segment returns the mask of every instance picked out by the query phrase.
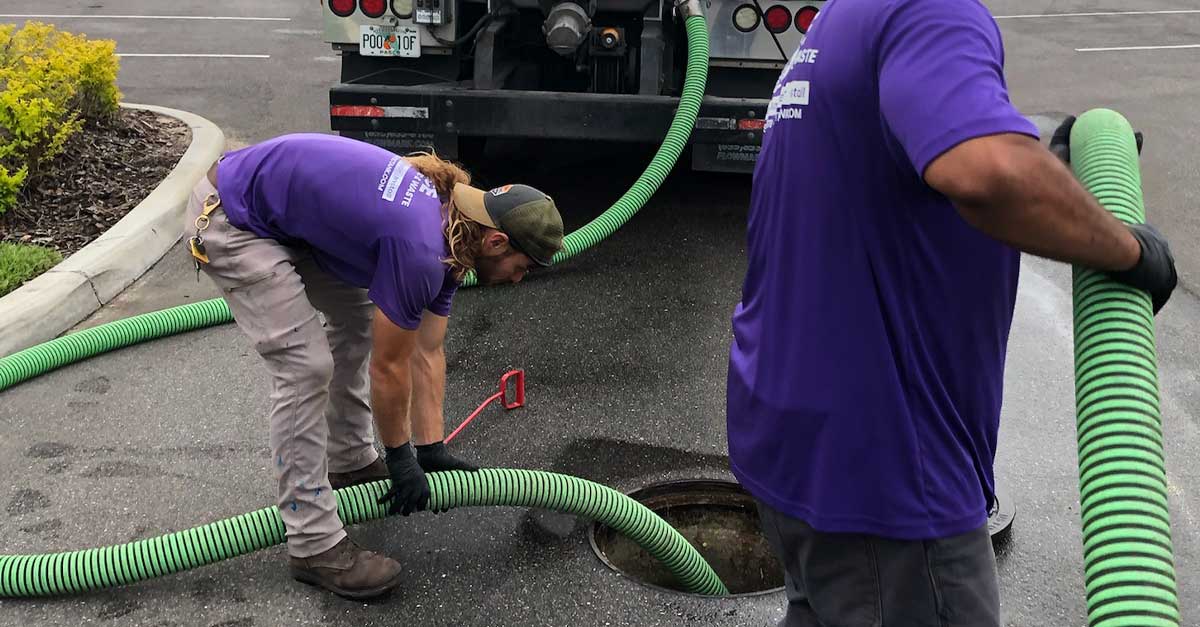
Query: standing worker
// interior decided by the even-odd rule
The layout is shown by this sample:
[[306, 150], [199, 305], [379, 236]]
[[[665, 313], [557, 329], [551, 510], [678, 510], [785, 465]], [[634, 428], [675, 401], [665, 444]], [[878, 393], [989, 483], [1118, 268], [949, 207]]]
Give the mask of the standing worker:
[[[270, 445], [292, 577], [350, 598], [368, 598], [387, 592], [399, 582], [400, 564], [356, 545], [345, 534], [332, 489], [390, 477], [393, 486], [380, 502], [390, 502], [390, 513], [408, 514], [426, 508], [430, 494], [424, 472], [477, 468], [448, 454], [443, 444], [444, 342], [453, 295], [464, 276], [473, 268], [482, 283], [518, 282], [533, 265], [547, 266], [562, 244], [563, 225], [553, 199], [530, 187], [516, 184], [487, 192], [471, 187], [467, 172], [430, 154], [403, 158], [368, 143], [329, 135], [295, 133], [225, 154], [195, 187], [187, 211], [185, 236], [196, 263], [219, 287], [239, 328], [250, 338], [271, 374]], [[373, 447], [372, 415], [387, 455], [384, 462]]]
[[[1039, 144], [1036, 128], [1011, 105], [1004, 80], [1002, 36], [992, 16], [979, 0], [830, 0], [785, 68], [774, 91], [754, 180], [748, 228], [748, 267], [741, 301], [734, 314], [727, 396], [728, 437], [732, 471], [759, 502], [762, 525], [786, 569], [787, 626], [984, 627], [1000, 625], [997, 570], [986, 522], [993, 495], [993, 465], [1001, 406], [1004, 362], [1018, 283], [1019, 251], [1108, 271], [1117, 280], [1149, 292], [1157, 313], [1177, 284], [1174, 263], [1165, 239], [1149, 226], [1125, 226], [1097, 203], [1056, 155]], [[1051, 146], [1067, 158], [1070, 120], [1057, 131]]]

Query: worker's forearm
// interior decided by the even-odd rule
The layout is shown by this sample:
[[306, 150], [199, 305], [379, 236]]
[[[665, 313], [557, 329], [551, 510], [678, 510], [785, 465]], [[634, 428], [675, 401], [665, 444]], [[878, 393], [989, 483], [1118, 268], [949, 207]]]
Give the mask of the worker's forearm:
[[958, 199], [956, 203], [965, 219], [978, 229], [1021, 250], [1038, 256], [1110, 271], [1126, 270], [1138, 262], [1140, 247], [1127, 228], [1098, 203], [1075, 178], [1066, 167], [1049, 152], [1036, 147], [1014, 157], [1010, 176], [992, 185], [988, 195], [974, 201]]
[[413, 386], [410, 366], [407, 362], [402, 364], [371, 364], [370, 371], [371, 384], [370, 391], [372, 410], [381, 440], [386, 447], [400, 446], [411, 440], [411, 430], [409, 420], [409, 410]]
[[412, 358], [413, 386], [413, 401], [410, 415], [415, 444], [423, 445], [441, 441], [444, 437], [444, 426], [443, 407], [445, 383], [445, 354], [443, 348], [439, 347], [435, 350], [427, 351], [420, 350], [414, 351]]

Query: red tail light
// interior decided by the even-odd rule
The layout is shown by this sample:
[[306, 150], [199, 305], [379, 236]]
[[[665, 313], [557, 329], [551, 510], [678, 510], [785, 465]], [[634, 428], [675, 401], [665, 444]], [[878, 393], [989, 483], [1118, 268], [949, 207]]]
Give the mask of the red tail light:
[[752, 119], [739, 119], [737, 125], [738, 130], [750, 131], [757, 130], [764, 130], [765, 126], [765, 119], [757, 118]]
[[781, 5], [775, 5], [766, 10], [764, 20], [768, 29], [774, 33], [780, 33], [785, 31], [791, 26], [792, 18], [790, 11], [785, 7]]
[[817, 8], [809, 6], [799, 9], [795, 15], [795, 27], [802, 33], [807, 33], [813, 22], [817, 16], [819, 11]]
[[329, 7], [334, 14], [340, 17], [347, 17], [354, 13], [355, 7], [355, 0], [329, 0]]
[[387, 6], [386, 0], [359, 0], [359, 5], [362, 12], [369, 18], [378, 18], [383, 16], [386, 10]]

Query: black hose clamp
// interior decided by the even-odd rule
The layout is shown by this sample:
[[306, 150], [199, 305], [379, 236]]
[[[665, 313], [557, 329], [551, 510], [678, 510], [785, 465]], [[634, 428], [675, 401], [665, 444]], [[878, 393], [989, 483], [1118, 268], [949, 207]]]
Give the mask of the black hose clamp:
[[674, 5], [677, 14], [681, 17], [685, 19], [695, 16], [699, 16], [703, 17], [703, 11], [699, 0], [675, 0]]

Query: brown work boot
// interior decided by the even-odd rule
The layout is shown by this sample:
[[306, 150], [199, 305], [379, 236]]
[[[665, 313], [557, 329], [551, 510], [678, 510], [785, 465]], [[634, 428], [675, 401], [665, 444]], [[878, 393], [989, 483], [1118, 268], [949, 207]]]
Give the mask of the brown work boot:
[[336, 490], [355, 485], [386, 479], [390, 477], [388, 469], [383, 459], [379, 457], [367, 466], [358, 470], [342, 473], [328, 472], [329, 479], [332, 489]]
[[401, 567], [395, 560], [361, 548], [347, 537], [330, 549], [308, 558], [289, 557], [291, 575], [298, 581], [324, 588], [344, 597], [352, 599], [365, 599], [379, 596], [389, 591], [399, 583]]

